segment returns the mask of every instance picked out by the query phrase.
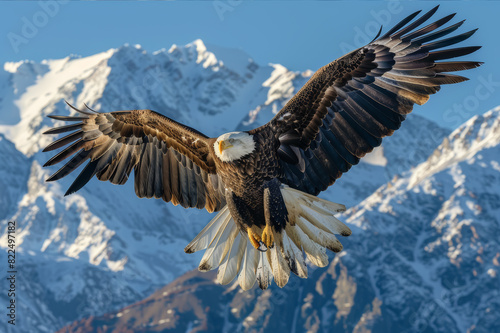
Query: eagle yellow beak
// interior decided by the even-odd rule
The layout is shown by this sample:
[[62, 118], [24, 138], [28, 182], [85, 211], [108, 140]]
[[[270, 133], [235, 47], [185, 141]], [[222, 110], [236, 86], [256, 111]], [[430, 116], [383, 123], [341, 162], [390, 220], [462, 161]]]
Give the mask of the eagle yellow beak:
[[233, 147], [233, 145], [225, 141], [220, 141], [219, 144], [219, 153], [222, 154], [223, 150]]

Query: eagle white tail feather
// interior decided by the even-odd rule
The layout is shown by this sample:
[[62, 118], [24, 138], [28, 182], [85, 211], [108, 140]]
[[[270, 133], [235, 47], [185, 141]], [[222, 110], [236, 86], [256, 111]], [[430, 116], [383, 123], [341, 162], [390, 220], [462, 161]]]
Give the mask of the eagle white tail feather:
[[241, 268], [238, 279], [239, 284], [243, 290], [248, 290], [253, 287], [256, 280], [256, 275], [258, 266], [260, 259], [259, 252], [252, 246], [250, 242], [248, 242], [242, 259]]
[[273, 276], [276, 283], [280, 288], [284, 287], [287, 283], [289, 279], [290, 273], [290, 268], [286, 261], [286, 260], [282, 252], [282, 247], [277, 244], [272, 248], [267, 250], [267, 258], [270, 264], [272, 271]]
[[207, 249], [204, 254], [200, 263], [199, 268], [202, 271], [208, 271], [220, 265], [222, 261], [226, 246], [232, 247], [234, 241], [234, 237], [230, 237], [234, 229], [238, 229], [235, 223], [230, 223], [232, 219], [231, 215], [227, 215], [223, 221], [220, 227], [215, 236], [209, 244]]
[[318, 244], [312, 241], [299, 227], [295, 226], [288, 226], [285, 230], [288, 237], [299, 247], [306, 253], [306, 256], [311, 263], [318, 267], [325, 267], [328, 263], [328, 257], [326, 253], [326, 249]]
[[226, 217], [230, 214], [227, 204], [199, 233], [190, 243], [184, 250], [187, 253], [193, 253], [207, 248], [210, 243], [214, 238], [216, 234], [219, 230]]
[[286, 233], [282, 235], [283, 242], [282, 240], [282, 248], [283, 254], [285, 258], [289, 258], [288, 264], [292, 272], [298, 276], [302, 278], [307, 278], [308, 274], [307, 268], [301, 248], [297, 247], [297, 246], [289, 237]]
[[217, 282], [223, 285], [230, 283], [237, 275], [240, 268], [241, 263], [241, 259], [247, 247], [248, 239], [242, 235], [239, 231], [234, 241], [233, 245], [222, 263], [219, 268], [217, 276]]
[[218, 267], [217, 282], [223, 284], [228, 284], [238, 276], [238, 282], [243, 290], [249, 290], [257, 280], [260, 288], [265, 289], [269, 287], [273, 279], [279, 287], [285, 286], [289, 279], [290, 271], [302, 278], [307, 278], [308, 272], [304, 257], [304, 252], [310, 262], [319, 267], [324, 267], [329, 263], [325, 247], [336, 252], [342, 250], [342, 246], [333, 233], [348, 236], [352, 233], [347, 226], [333, 216], [334, 213], [345, 211], [345, 206], [324, 200], [312, 195], [281, 185], [281, 191], [289, 216], [289, 220], [283, 231], [273, 233], [275, 246], [269, 249], [264, 253], [255, 249], [248, 239], [247, 235], [242, 233], [236, 225], [226, 205], [220, 212], [195, 238], [184, 250], [189, 253], [207, 249], [200, 263], [199, 270], [204, 271], [212, 270]]
[[257, 272], [257, 281], [261, 289], [267, 289], [271, 284], [273, 277], [271, 268], [268, 260], [267, 259], [266, 255], [264, 252], [260, 252], [259, 259], [260, 257]]

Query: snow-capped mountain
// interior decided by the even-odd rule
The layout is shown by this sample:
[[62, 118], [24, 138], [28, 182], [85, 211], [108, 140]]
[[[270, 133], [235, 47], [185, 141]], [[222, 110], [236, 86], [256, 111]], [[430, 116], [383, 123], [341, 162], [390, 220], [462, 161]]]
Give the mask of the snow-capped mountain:
[[[18, 264], [24, 269], [19, 281], [20, 296], [19, 311], [25, 320], [18, 323], [17, 329], [29, 331], [34, 327], [43, 331], [52, 331], [78, 318], [108, 312], [140, 299], [198, 265], [200, 254], [186, 255], [182, 249], [212, 217], [208, 213], [194, 209], [186, 210], [161, 201], [136, 198], [132, 181], [121, 187], [93, 180], [78, 193], [67, 197], [62, 196], [76, 175], [71, 175], [56, 184], [43, 182], [56, 168], [42, 169], [42, 165], [52, 155], [40, 152], [54, 137], [41, 135], [56, 123], [45, 115], [70, 113], [63, 100], [81, 107], [84, 102], [96, 109], [103, 111], [146, 108], [153, 109], [212, 136], [236, 129], [252, 128], [267, 122], [308, 79], [312, 72], [293, 72], [278, 64], [258, 65], [242, 51], [204, 45], [203, 41], [197, 40], [185, 46], [176, 46], [149, 54], [138, 46], [125, 46], [84, 58], [72, 56], [63, 59], [32, 62], [6, 63], [0, 74], [0, 157], [3, 162], [0, 168], [0, 223], [1, 227], [0, 244], [5, 247], [7, 221], [17, 220]], [[416, 115], [410, 115], [398, 132], [347, 174], [322, 196], [352, 207], [395, 176], [422, 162], [449, 133], [435, 124]]]
[[263, 292], [257, 288], [243, 293], [236, 285], [222, 286], [214, 284], [215, 274], [191, 271], [143, 300], [117, 311], [72, 323], [59, 332], [90, 332], [98, 329], [102, 332], [132, 330], [136, 331], [277, 332], [500, 332], [500, 326], [500, 211], [500, 107], [479, 116], [475, 116], [444, 139], [427, 160], [403, 175], [382, 186], [370, 196], [341, 216], [353, 228], [353, 234], [343, 241], [345, 250], [334, 257], [327, 269], [315, 269], [306, 281], [295, 277], [282, 289], [274, 287]]

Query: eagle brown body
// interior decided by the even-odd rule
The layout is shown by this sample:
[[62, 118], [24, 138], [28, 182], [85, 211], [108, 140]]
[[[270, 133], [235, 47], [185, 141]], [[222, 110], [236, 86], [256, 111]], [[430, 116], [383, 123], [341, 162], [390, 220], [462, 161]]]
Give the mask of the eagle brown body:
[[206, 249], [199, 268], [204, 271], [219, 267], [218, 282], [226, 284], [237, 276], [242, 289], [248, 289], [258, 280], [260, 288], [267, 289], [273, 277], [280, 288], [287, 283], [290, 271], [301, 277], [308, 277], [303, 254], [315, 265], [323, 267], [329, 262], [325, 250], [340, 251], [343, 247], [334, 235], [349, 236], [350, 229], [335, 218], [333, 213], [345, 210], [345, 206], [321, 200], [315, 196], [330, 186], [365, 155], [381, 144], [383, 137], [393, 135], [416, 104], [423, 104], [444, 85], [466, 81], [465, 77], [447, 73], [477, 68], [481, 63], [474, 61], [445, 61], [475, 52], [479, 47], [445, 48], [468, 39], [476, 30], [449, 37], [464, 21], [442, 28], [455, 14], [450, 15], [421, 27], [436, 12], [437, 7], [417, 18], [420, 11], [408, 16], [382, 36], [321, 68], [312, 77], [269, 123], [251, 131], [226, 133], [216, 138], [210, 138], [195, 130], [151, 110], [136, 110], [104, 113], [73, 108], [80, 116], [48, 116], [54, 119], [77, 123], [48, 130], [48, 135], [75, 131], [51, 144], [44, 151], [66, 147], [44, 165], [53, 165], [75, 155], [47, 181], [57, 180], [69, 174], [84, 162], [88, 163], [65, 194], [70, 194], [80, 189], [95, 175], [98, 179], [124, 185], [133, 169], [135, 176], [135, 190], [138, 197], [160, 198], [167, 202], [220, 212], [186, 248], [186, 253]]

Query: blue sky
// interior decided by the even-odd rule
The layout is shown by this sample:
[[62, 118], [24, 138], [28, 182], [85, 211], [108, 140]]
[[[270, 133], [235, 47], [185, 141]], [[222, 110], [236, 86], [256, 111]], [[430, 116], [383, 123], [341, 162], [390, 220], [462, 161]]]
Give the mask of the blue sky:
[[[317, 69], [345, 53], [348, 49], [359, 46], [373, 36], [374, 30], [382, 23], [386, 29], [417, 9], [428, 10], [439, 3], [431, 1], [419, 2], [394, 1], [386, 2], [373, 1], [271, 2], [251, 2], [231, 0], [192, 2], [61, 2], [50, 0], [33, 2], [0, 2], [0, 62], [17, 61], [27, 59], [38, 61], [48, 58], [61, 58], [71, 54], [86, 56], [120, 46], [126, 43], [141, 44], [149, 53], [176, 44], [183, 45], [199, 38], [210, 44], [243, 49], [260, 64], [280, 63], [293, 70]], [[472, 80], [462, 84], [444, 88], [425, 105], [415, 111], [449, 128], [455, 128], [473, 115], [481, 113], [500, 104], [500, 70], [496, 64], [500, 48], [498, 41], [498, 14], [500, 10], [500, 2], [465, 2], [443, 1], [435, 19], [457, 11], [456, 21], [467, 19], [459, 31], [463, 32], [479, 27], [479, 31], [463, 45], [483, 45], [482, 49], [466, 58], [486, 62], [482, 68], [464, 74]]]

